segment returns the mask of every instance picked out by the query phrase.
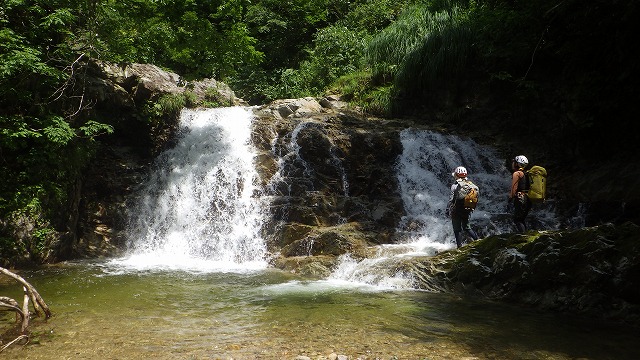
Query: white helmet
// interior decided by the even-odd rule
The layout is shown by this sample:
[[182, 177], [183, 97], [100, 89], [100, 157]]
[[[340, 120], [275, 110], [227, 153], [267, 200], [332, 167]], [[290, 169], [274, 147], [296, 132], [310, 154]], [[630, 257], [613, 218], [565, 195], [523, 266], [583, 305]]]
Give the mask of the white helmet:
[[459, 166], [458, 166], [451, 175], [457, 178], [463, 178], [467, 176], [467, 171], [465, 167]]
[[526, 167], [528, 164], [529, 163], [527, 158], [523, 155], [519, 155], [515, 157], [514, 160], [518, 165], [522, 167]]

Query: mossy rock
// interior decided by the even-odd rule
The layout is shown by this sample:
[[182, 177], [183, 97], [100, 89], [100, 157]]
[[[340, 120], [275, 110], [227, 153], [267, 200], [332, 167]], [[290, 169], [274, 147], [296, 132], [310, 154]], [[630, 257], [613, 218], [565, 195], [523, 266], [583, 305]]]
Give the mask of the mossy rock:
[[441, 288], [447, 291], [480, 294], [492, 299], [511, 301], [554, 310], [578, 313], [640, 325], [640, 228], [631, 222], [618, 226], [609, 224], [572, 231], [558, 231], [530, 232], [524, 235], [512, 234], [495, 235], [472, 243], [459, 249], [444, 252], [433, 257], [419, 260], [419, 264], [412, 267], [420, 288], [426, 289]]

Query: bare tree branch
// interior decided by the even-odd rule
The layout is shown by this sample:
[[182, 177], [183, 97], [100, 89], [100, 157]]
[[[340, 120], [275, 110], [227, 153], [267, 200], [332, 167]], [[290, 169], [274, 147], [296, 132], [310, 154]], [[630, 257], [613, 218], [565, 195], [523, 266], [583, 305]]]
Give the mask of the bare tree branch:
[[0, 273], [4, 274], [14, 279], [23, 285], [25, 296], [29, 295], [28, 296], [31, 300], [33, 304], [34, 310], [37, 316], [40, 316], [41, 312], [44, 312], [46, 318], [51, 317], [51, 312], [46, 304], [40, 295], [35, 288], [20, 276], [4, 268], [0, 267]]
[[23, 293], [23, 303], [21, 308], [17, 301], [11, 298], [4, 296], [0, 296], [0, 311], [14, 311], [16, 314], [16, 322], [20, 322], [20, 335], [9, 343], [0, 348], [0, 353], [13, 344], [23, 339], [29, 340], [27, 330], [30, 320], [29, 302], [32, 302], [35, 313], [38, 316], [43, 313], [45, 314], [45, 318], [48, 319], [52, 315], [47, 305], [34, 287], [20, 276], [4, 268], [0, 267], [0, 273], [12, 278], [17, 281], [22, 285]]

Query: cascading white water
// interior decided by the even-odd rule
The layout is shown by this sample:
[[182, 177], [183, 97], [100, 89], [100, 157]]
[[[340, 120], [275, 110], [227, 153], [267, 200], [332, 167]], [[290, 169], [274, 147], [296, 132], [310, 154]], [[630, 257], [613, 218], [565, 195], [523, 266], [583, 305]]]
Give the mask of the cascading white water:
[[453, 235], [450, 220], [444, 215], [449, 198], [451, 185], [454, 181], [451, 173], [458, 166], [466, 167], [469, 179], [479, 186], [481, 196], [477, 209], [471, 214], [471, 223], [480, 236], [511, 231], [512, 227], [510, 216], [506, 211], [506, 200], [511, 176], [504, 166], [504, 161], [499, 158], [491, 148], [480, 145], [471, 140], [452, 135], [446, 135], [430, 131], [420, 131], [407, 129], [400, 133], [404, 151], [398, 160], [397, 175], [406, 214], [403, 218], [398, 230], [405, 233], [408, 238], [415, 243], [437, 248], [454, 246]]
[[[298, 143], [299, 134], [307, 129], [314, 128], [325, 132], [323, 123], [314, 121], [300, 121], [294, 128], [284, 146], [278, 147], [276, 145], [279, 139], [275, 136], [272, 143], [272, 151], [277, 159], [278, 168], [275, 174], [269, 182], [267, 191], [273, 194], [282, 195], [292, 195], [292, 186], [291, 179], [295, 178], [297, 182], [296, 187], [305, 191], [315, 191], [312, 180], [314, 173], [313, 165], [308, 163], [300, 154], [301, 147]], [[349, 186], [345, 169], [341, 160], [337, 154], [337, 147], [333, 142], [331, 138], [327, 138], [330, 144], [329, 153], [330, 158], [326, 160], [333, 166], [340, 177], [344, 196], [349, 196]]]
[[[268, 191], [275, 194], [287, 196], [292, 194], [292, 186], [291, 182], [287, 180], [295, 176], [295, 172], [301, 169], [305, 178], [311, 178], [310, 170], [306, 162], [300, 155], [300, 146], [297, 141], [301, 131], [312, 122], [307, 122], [303, 121], [298, 124], [291, 133], [290, 137], [283, 148], [279, 150], [276, 147], [277, 137], [274, 137], [272, 144], [272, 151], [277, 157], [277, 171], [270, 180], [268, 186]], [[303, 187], [307, 190], [313, 190], [311, 184], [296, 184]]]
[[264, 210], [263, 201], [255, 195], [258, 176], [253, 163], [254, 153], [250, 144], [252, 113], [250, 109], [234, 107], [217, 109], [183, 110], [180, 117], [180, 131], [176, 146], [163, 153], [158, 159], [157, 169], [143, 185], [143, 195], [141, 201], [133, 210], [130, 222], [130, 256], [120, 261], [136, 267], [158, 267], [223, 270], [266, 268], [266, 246], [260, 234]]
[[[477, 208], [472, 214], [470, 222], [478, 234], [483, 237], [488, 235], [514, 231], [511, 213], [507, 212], [506, 202], [511, 176], [500, 159], [491, 148], [482, 146], [471, 140], [452, 135], [446, 135], [431, 131], [407, 129], [400, 133], [403, 146], [403, 151], [397, 162], [397, 177], [406, 213], [396, 231], [405, 239], [399, 244], [380, 246], [376, 257], [359, 261], [354, 260], [348, 255], [343, 256], [338, 267], [331, 276], [332, 279], [368, 284], [383, 288], [412, 288], [412, 279], [404, 274], [390, 272], [394, 261], [401, 257], [414, 256], [433, 255], [437, 252], [455, 247], [452, 226], [449, 218], [444, 215], [449, 198], [451, 186], [454, 180], [451, 173], [458, 166], [465, 166], [469, 173], [469, 178], [480, 187], [480, 200]], [[530, 216], [545, 229], [554, 229], [559, 226], [554, 213], [549, 206], [533, 210]]]

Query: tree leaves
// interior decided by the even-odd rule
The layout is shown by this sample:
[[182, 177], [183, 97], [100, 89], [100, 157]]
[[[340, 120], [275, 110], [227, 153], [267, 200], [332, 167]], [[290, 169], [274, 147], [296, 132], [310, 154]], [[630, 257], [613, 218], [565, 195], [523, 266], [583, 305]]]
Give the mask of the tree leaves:
[[54, 116], [51, 120], [51, 124], [43, 129], [43, 133], [51, 143], [52, 145], [57, 146], [63, 146], [68, 144], [76, 135], [74, 131], [66, 121], [62, 117], [58, 116]]

